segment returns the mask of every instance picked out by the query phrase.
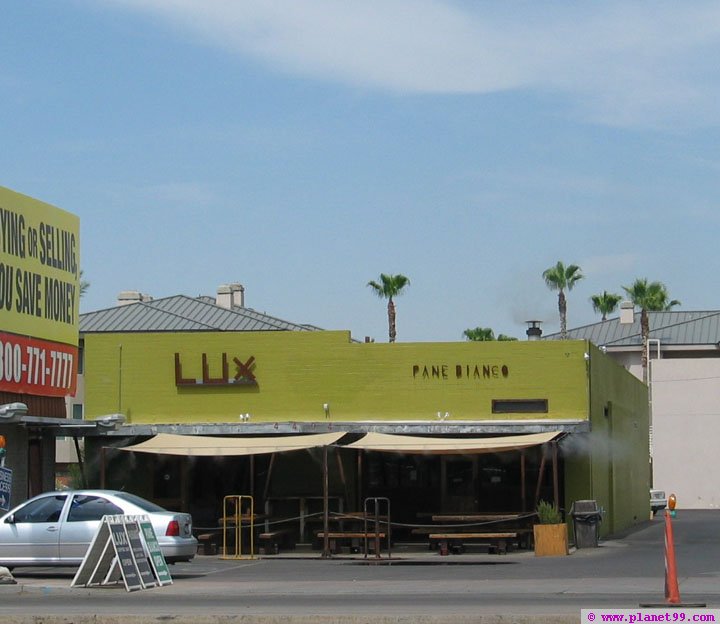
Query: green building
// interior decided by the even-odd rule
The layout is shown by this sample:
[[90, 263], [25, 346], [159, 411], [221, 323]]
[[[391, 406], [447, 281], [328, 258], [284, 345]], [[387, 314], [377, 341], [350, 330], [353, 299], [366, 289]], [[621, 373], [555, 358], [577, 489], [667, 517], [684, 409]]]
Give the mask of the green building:
[[[225, 494], [253, 495], [256, 507], [271, 507], [274, 514], [293, 514], [300, 500], [306, 514], [323, 495], [322, 448], [329, 440], [329, 486], [331, 499], [345, 509], [360, 509], [366, 497], [386, 497], [391, 501], [393, 520], [410, 525], [418, 517], [436, 510], [475, 511], [532, 511], [539, 499], [554, 501], [568, 512], [574, 500], [595, 500], [606, 510], [601, 532], [608, 535], [649, 518], [648, 405], [646, 386], [586, 341], [555, 341], [426, 343], [384, 344], [354, 341], [348, 332], [320, 330], [267, 317], [236, 302], [181, 296], [135, 303], [84, 315], [80, 322], [84, 354], [84, 408], [87, 419], [120, 412], [126, 420], [121, 427], [97, 437], [86, 437], [86, 469], [91, 481], [110, 487], [123, 487], [174, 508], [192, 512], [197, 526], [216, 522]], [[117, 449], [144, 442], [151, 447], [130, 454]], [[186, 436], [173, 452], [171, 443], [158, 434]], [[299, 440], [308, 442], [304, 450], [284, 450]]]

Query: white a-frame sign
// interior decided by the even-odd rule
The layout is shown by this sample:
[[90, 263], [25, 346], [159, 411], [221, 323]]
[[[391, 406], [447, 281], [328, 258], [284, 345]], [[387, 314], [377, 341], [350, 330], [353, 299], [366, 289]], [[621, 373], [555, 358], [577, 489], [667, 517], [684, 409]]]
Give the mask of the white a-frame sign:
[[151, 522], [147, 516], [115, 515], [108, 515], [103, 517], [97, 532], [71, 584], [72, 587], [79, 586], [90, 587], [122, 581], [128, 591], [132, 591], [171, 584], [172, 580], [166, 563], [158, 544]]

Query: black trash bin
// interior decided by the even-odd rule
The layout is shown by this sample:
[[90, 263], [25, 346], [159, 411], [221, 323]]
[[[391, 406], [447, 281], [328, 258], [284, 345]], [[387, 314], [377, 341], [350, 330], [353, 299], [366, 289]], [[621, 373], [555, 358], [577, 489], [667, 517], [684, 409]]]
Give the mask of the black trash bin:
[[597, 502], [593, 500], [582, 500], [573, 502], [570, 512], [571, 518], [572, 516], [576, 548], [592, 548], [598, 546], [599, 534], [599, 526], [602, 521], [602, 510], [598, 508]]

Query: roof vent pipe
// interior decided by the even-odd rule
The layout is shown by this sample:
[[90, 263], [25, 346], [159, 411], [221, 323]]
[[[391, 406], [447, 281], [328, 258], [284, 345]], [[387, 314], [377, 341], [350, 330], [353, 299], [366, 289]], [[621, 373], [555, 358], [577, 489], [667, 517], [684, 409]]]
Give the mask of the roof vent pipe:
[[542, 333], [542, 329], [539, 327], [542, 321], [536, 320], [530, 320], [526, 321], [528, 328], [526, 332], [529, 341], [537, 341], [541, 339]]

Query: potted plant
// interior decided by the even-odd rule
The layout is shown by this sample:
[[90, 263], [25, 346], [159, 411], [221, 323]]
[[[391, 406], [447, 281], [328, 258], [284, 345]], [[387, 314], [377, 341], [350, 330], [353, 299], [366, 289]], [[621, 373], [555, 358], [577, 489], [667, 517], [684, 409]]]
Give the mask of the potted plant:
[[561, 556], [568, 555], [568, 532], [566, 523], [562, 519], [562, 515], [559, 509], [553, 504], [544, 501], [540, 501], [537, 508], [537, 513], [539, 524], [535, 524], [533, 528], [535, 551], [535, 556]]

